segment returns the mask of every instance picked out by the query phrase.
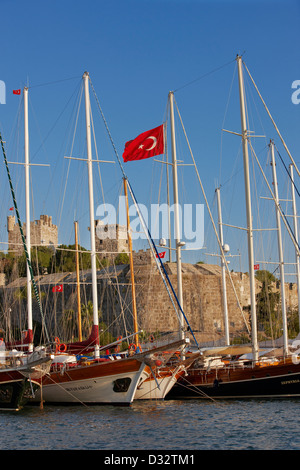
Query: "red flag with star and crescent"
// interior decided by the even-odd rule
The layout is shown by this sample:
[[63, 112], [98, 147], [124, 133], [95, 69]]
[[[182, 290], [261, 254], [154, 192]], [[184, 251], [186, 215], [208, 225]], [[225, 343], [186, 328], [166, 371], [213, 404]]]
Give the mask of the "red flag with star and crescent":
[[123, 154], [123, 158], [124, 162], [146, 159], [155, 156], [159, 155], [164, 153], [164, 124], [148, 131], [144, 132], [139, 135], [133, 140], [126, 142], [125, 147]]
[[57, 285], [52, 287], [52, 292], [62, 292], [63, 290], [63, 285]]

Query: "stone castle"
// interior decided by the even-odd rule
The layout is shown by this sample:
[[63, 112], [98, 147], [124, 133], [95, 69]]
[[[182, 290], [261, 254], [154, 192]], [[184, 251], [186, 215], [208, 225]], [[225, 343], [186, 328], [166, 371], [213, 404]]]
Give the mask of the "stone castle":
[[[222, 298], [221, 268], [216, 265], [182, 263], [183, 309], [198, 342], [214, 341], [216, 345], [224, 336], [224, 324]], [[166, 333], [178, 330], [178, 320], [166, 289], [156, 266], [156, 262], [149, 249], [133, 252], [134, 273], [139, 327], [142, 331]], [[132, 331], [131, 293], [130, 268], [128, 264], [116, 265], [111, 262], [109, 267], [98, 270], [97, 274], [98, 302], [103, 321], [108, 325], [113, 324], [113, 334], [125, 336], [127, 331]], [[64, 273], [41, 275], [38, 281], [40, 290], [45, 293], [41, 300], [45, 303], [45, 313], [48, 318], [53, 314], [57, 318], [61, 317], [65, 311], [77, 311], [76, 280], [76, 273]], [[250, 292], [248, 275], [243, 273], [230, 273], [235, 291], [227, 273], [227, 295], [231, 337], [247, 334], [250, 328]], [[127, 232], [125, 227], [116, 226], [114, 239], [107, 238], [107, 233], [113, 227], [102, 227], [100, 233], [96, 226], [96, 250], [99, 256], [112, 260], [121, 252], [128, 252]], [[32, 224], [33, 230], [37, 229], [40, 239], [35, 239], [36, 244], [42, 244], [42, 237], [45, 237], [45, 244], [57, 243], [57, 230], [49, 216], [41, 216], [40, 220]], [[80, 271], [80, 291], [83, 304], [92, 299], [91, 272]], [[21, 278], [3, 287], [5, 294], [4, 298], [8, 305], [16, 289], [22, 289], [26, 284], [26, 279]], [[297, 288], [296, 284], [286, 284], [287, 307], [294, 310], [298, 305]], [[164, 266], [175, 291], [177, 293], [177, 270], [176, 263], [164, 262]], [[9, 232], [11, 243], [17, 244], [17, 236], [13, 237], [14, 227], [12, 219]], [[59, 284], [64, 287], [59, 294], [52, 291], [52, 287]], [[33, 310], [38, 319], [39, 313], [37, 307]], [[260, 282], [256, 281], [258, 290]], [[59, 330], [55, 333], [59, 336]]]

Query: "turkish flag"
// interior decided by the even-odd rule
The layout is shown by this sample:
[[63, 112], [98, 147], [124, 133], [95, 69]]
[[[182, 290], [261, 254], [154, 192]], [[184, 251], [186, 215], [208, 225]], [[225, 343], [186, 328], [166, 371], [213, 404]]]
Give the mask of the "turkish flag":
[[21, 90], [20, 89], [18, 90], [13, 90], [13, 94], [20, 95], [21, 94]]
[[164, 258], [166, 253], [167, 252], [162, 252], [156, 255], [157, 259], [159, 257], [160, 258]]
[[126, 142], [125, 147], [123, 154], [123, 158], [124, 162], [144, 159], [152, 157], [164, 153], [164, 128], [163, 124], [150, 130], [143, 133], [138, 136], [133, 140]]
[[254, 270], [259, 270], [260, 268], [259, 264], [255, 264], [254, 266]]
[[52, 288], [52, 292], [62, 292], [63, 290], [63, 285], [57, 285], [53, 287]]

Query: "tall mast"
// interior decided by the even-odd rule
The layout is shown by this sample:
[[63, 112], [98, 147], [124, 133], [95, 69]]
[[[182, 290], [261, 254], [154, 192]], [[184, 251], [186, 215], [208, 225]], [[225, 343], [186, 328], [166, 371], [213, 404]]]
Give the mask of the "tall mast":
[[287, 314], [286, 310], [285, 289], [285, 285], [284, 266], [282, 245], [281, 224], [280, 213], [278, 207], [279, 202], [278, 191], [278, 186], [277, 179], [275, 158], [274, 153], [274, 145], [272, 139], [270, 142], [272, 167], [273, 177], [274, 193], [276, 204], [276, 217], [277, 225], [278, 241], [279, 263], [280, 268], [281, 290], [282, 316], [283, 326], [283, 338], [284, 342], [283, 349], [283, 354], [286, 355], [288, 354], [288, 347], [287, 324]]
[[75, 240], [76, 260], [76, 269], [77, 289], [77, 298], [78, 318], [78, 337], [79, 341], [82, 341], [82, 334], [81, 313], [81, 307], [80, 290], [80, 286], [79, 267], [79, 263], [78, 242], [78, 222], [76, 221], [74, 222], [75, 232]]
[[[87, 71], [83, 74], [85, 97], [86, 130], [87, 148], [88, 178], [89, 188], [89, 199], [90, 221], [90, 231], [91, 253], [92, 282], [93, 310], [93, 325], [98, 329], [97, 335], [99, 339], [98, 307], [97, 284], [96, 259], [95, 236], [94, 204], [93, 187], [92, 155], [91, 142], [90, 108], [89, 87], [89, 75]], [[95, 346], [95, 356], [99, 358], [99, 340]]]
[[[178, 300], [181, 307], [183, 309], [182, 277], [181, 260], [181, 244], [180, 237], [179, 214], [178, 191], [177, 162], [176, 149], [175, 131], [174, 114], [174, 96], [173, 92], [169, 92], [170, 108], [171, 137], [172, 151], [172, 156], [173, 182], [174, 204], [175, 237], [176, 254], [177, 268], [177, 290]], [[181, 338], [184, 338], [184, 322], [182, 313], [180, 311], [180, 332]]]
[[[169, 262], [172, 262], [172, 251], [171, 232], [171, 228], [170, 209], [170, 202], [169, 183], [169, 171], [168, 154], [166, 151], [166, 174], [167, 192], [167, 196], [168, 216], [168, 235], [169, 252], [168, 259], [169, 257]], [[166, 132], [165, 129], [165, 125], [164, 128], [164, 132]]]
[[[224, 323], [225, 337], [226, 345], [230, 344], [229, 332], [228, 315], [227, 299], [226, 278], [226, 261], [223, 256], [221, 251], [221, 262], [222, 284], [222, 297], [223, 301]], [[223, 232], [222, 221], [221, 201], [220, 198], [220, 188], [217, 188], [216, 191], [217, 195], [218, 213], [219, 230], [220, 244], [223, 250], [224, 250]]]
[[[29, 158], [29, 142], [28, 119], [28, 88], [24, 86], [24, 136], [25, 158], [25, 192], [26, 214], [26, 242], [28, 253], [29, 261], [31, 258], [31, 248], [30, 225], [30, 195]], [[27, 298], [28, 320], [28, 327], [27, 325], [29, 340], [29, 351], [33, 351], [33, 336], [32, 313], [32, 294], [31, 275], [29, 267], [27, 262], [26, 266], [27, 268]]]
[[[295, 240], [298, 246], [298, 230], [297, 213], [295, 195], [294, 181], [293, 170], [293, 166], [294, 165], [290, 164], [290, 174], [292, 183], [291, 187], [292, 191], [293, 215], [294, 227], [294, 232]], [[300, 266], [299, 261], [300, 263], [300, 258], [297, 249], [295, 249], [296, 265], [297, 280], [298, 294], [298, 309], [299, 325], [300, 323]]]
[[130, 230], [129, 206], [128, 200], [127, 181], [124, 177], [124, 190], [126, 202], [127, 224], [128, 248], [129, 246], [130, 269], [131, 280], [132, 300], [133, 319], [134, 323], [135, 345], [137, 346], [139, 342], [138, 337], [137, 331], [138, 333], [137, 315], [136, 298], [135, 289], [134, 268], [133, 264], [132, 245], [132, 240]]
[[251, 310], [252, 336], [253, 358], [256, 362], [258, 358], [257, 323], [256, 312], [255, 285], [254, 266], [253, 234], [251, 202], [250, 179], [249, 169], [248, 140], [245, 109], [244, 86], [242, 64], [242, 60], [241, 56], [237, 56], [239, 83], [240, 109], [241, 117], [242, 144], [243, 148], [244, 172], [246, 205], [247, 221], [248, 254], [250, 285], [250, 294]]

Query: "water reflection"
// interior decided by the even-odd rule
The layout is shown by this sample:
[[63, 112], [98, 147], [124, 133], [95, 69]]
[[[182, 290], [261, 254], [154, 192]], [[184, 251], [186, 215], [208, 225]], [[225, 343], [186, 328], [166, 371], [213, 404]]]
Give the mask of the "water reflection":
[[98, 406], [92, 407], [75, 406], [65, 407], [44, 406], [42, 410], [38, 407], [27, 407], [20, 413], [1, 413], [2, 430], [1, 437], [1, 449], [62, 449], [132, 450], [155, 449], [200, 450], [205, 449], [209, 450], [218, 449], [227, 450], [246, 449], [295, 449], [300, 447], [300, 438], [295, 431], [298, 427], [299, 419], [295, 411], [299, 402], [295, 400], [288, 401], [231, 401], [216, 402], [197, 400], [189, 401], [142, 401], [134, 402], [131, 407]]

